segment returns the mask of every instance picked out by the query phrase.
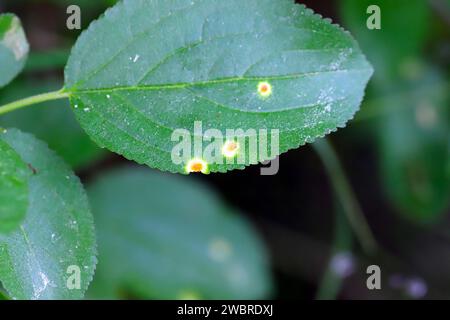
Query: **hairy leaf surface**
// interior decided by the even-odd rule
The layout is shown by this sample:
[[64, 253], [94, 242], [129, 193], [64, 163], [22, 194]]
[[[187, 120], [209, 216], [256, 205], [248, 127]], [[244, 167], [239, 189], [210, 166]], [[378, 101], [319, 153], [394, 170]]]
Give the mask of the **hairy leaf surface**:
[[[84, 128], [98, 144], [138, 162], [163, 170], [184, 173], [187, 157], [204, 157], [206, 148], [183, 153], [184, 161], [180, 163], [172, 161], [172, 150], [179, 141], [172, 141], [172, 135], [176, 129], [188, 129], [194, 145], [195, 139], [211, 140], [219, 131], [224, 137], [227, 129], [243, 129], [245, 137], [263, 145], [255, 151], [247, 140], [240, 148], [246, 157], [238, 163], [209, 162], [211, 172], [223, 172], [273, 158], [279, 154], [323, 136], [345, 125], [355, 114], [363, 97], [365, 87], [372, 73], [372, 68], [349, 33], [302, 6], [294, 4], [292, 0], [232, 0], [228, 1], [210, 0], [125, 0], [109, 10], [80, 37], [73, 50], [66, 69], [66, 90], [71, 93], [71, 102], [78, 119]], [[279, 130], [278, 150], [272, 150], [272, 130]], [[262, 83], [268, 83], [272, 89], [262, 95], [258, 90]], [[201, 121], [203, 131], [194, 132], [194, 121]], [[261, 128], [268, 130], [267, 145]], [[213, 134], [209, 129], [219, 130]]]
[[25, 215], [28, 207], [28, 181], [31, 171], [25, 162], [23, 162], [19, 155], [6, 143], [0, 139], [0, 233], [10, 232], [18, 227]]
[[[33, 173], [29, 180], [29, 204], [26, 217], [17, 230], [6, 235], [0, 235], [0, 280], [13, 299], [73, 299], [82, 298], [94, 273], [96, 261], [96, 246], [93, 222], [86, 195], [78, 179], [63, 161], [47, 148], [47, 146], [30, 135], [11, 128], [5, 133], [0, 134], [0, 139], [10, 145], [32, 169]], [[76, 289], [76, 282], [68, 281], [76, 267], [80, 273], [80, 288]]]

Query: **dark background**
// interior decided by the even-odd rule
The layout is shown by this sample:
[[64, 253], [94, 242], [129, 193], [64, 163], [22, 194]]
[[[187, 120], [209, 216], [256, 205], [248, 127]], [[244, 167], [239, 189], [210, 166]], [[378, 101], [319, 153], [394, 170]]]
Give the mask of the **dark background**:
[[[354, 258], [356, 271], [346, 279], [337, 297], [341, 299], [391, 298], [450, 298], [450, 228], [449, 209], [439, 213], [439, 218], [432, 222], [418, 221], [408, 216], [387, 194], [386, 182], [383, 178], [379, 155], [382, 151], [372, 128], [383, 122], [382, 115], [350, 122], [348, 126], [331, 135], [329, 140], [335, 147], [353, 189], [381, 250], [374, 256], [367, 256], [354, 238], [350, 250]], [[260, 168], [256, 166], [230, 173], [196, 177], [218, 190], [230, 205], [239, 209], [251, 220], [262, 236], [272, 259], [276, 290], [275, 298], [290, 299], [314, 299], [328, 265], [332, 253], [336, 215], [336, 199], [327, 174], [320, 159], [312, 147], [308, 145], [280, 156], [280, 172], [274, 176], [260, 176]], [[71, 47], [79, 32], [64, 29], [66, 16], [64, 1], [31, 1], [1, 0], [0, 9], [18, 14], [22, 18], [33, 51], [39, 52]], [[448, 86], [449, 36], [448, 18], [431, 8], [433, 26], [422, 57], [433, 63], [435, 67], [443, 71]], [[115, 154], [107, 157], [77, 171], [83, 182], [88, 182], [101, 171], [128, 162]], [[325, 17], [331, 17], [335, 23], [343, 24], [338, 0], [308, 0], [300, 1]], [[367, 291], [365, 268], [371, 264], [379, 264], [383, 272], [383, 290], [375, 292]], [[83, 27], [103, 12], [106, 6], [101, 0], [97, 5], [90, 5], [83, 13]], [[30, 72], [25, 75], [27, 79], [62, 78], [63, 68], [53, 70]], [[397, 289], [391, 284], [394, 275], [417, 280], [416, 287]], [[366, 98], [369, 103], [378, 97], [371, 87]], [[425, 285], [426, 295], [420, 293]], [[395, 47], [395, 43], [384, 44]]]

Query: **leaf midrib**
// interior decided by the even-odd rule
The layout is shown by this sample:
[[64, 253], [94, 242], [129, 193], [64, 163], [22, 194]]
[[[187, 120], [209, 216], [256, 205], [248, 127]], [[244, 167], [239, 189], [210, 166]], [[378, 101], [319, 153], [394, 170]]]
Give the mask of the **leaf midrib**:
[[143, 85], [108, 87], [102, 88], [88, 89], [66, 88], [63, 91], [70, 94], [85, 93], [100, 93], [104, 92], [106, 93], [118, 91], [141, 91], [164, 90], [169, 90], [184, 89], [192, 87], [208, 86], [208, 85], [232, 83], [239, 82], [254, 82], [259, 81], [282, 80], [288, 80], [297, 79], [303, 77], [315, 76], [328, 73], [359, 72], [372, 72], [373, 68], [364, 68], [362, 69], [344, 69], [320, 71], [307, 73], [300, 73], [288, 75], [282, 75], [262, 77], [231, 77], [219, 79], [203, 81], [193, 82], [192, 83], [186, 82], [151, 85]]
[[[81, 79], [73, 84], [74, 88], [84, 84], [90, 80], [102, 70], [115, 61], [117, 57], [142, 37], [146, 35], [150, 32], [154, 30], [161, 22], [167, 20], [165, 19], [173, 18], [181, 12], [183, 12], [187, 9], [192, 9], [192, 6], [187, 6], [174, 11], [169, 15], [162, 17], [147, 29], [140, 33], [136, 34], [129, 34], [132, 38], [131, 42], [126, 43], [124, 47], [120, 48], [115, 54], [113, 54], [112, 58], [98, 68], [88, 73], [85, 79]], [[205, 20], [202, 26], [202, 33], [200, 38], [193, 43], [185, 45], [176, 49], [175, 51], [168, 54], [156, 64], [151, 67], [151, 70], [154, 71], [166, 58], [170, 56], [175, 52], [185, 49], [191, 46], [195, 46], [205, 42], [203, 31]], [[326, 35], [328, 33], [318, 30], [313, 30], [315, 29], [300, 27], [302, 26], [293, 25], [292, 27], [296, 29], [305, 31], [314, 32], [320, 34]], [[222, 38], [226, 38], [232, 36], [237, 36], [246, 34], [252, 32], [245, 32], [247, 33], [229, 34], [221, 37], [217, 37], [206, 40], [209, 41], [213, 41]], [[143, 77], [139, 80], [142, 81], [148, 75], [149, 71], [147, 71]], [[198, 3], [202, 3], [197, 1], [196, 6]]]

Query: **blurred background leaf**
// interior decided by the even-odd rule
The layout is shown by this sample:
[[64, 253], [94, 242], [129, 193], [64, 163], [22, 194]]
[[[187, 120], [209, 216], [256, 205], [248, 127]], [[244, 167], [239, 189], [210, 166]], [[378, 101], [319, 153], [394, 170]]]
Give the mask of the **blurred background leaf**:
[[25, 68], [25, 72], [29, 72], [44, 71], [53, 69], [57, 68], [62, 70], [66, 65], [70, 50], [68, 49], [57, 49], [49, 51], [43, 52], [30, 53], [28, 61]]
[[[450, 86], [444, 82], [442, 76], [435, 70], [424, 70], [418, 80], [408, 83], [398, 83], [405, 87], [398, 90], [407, 92], [407, 94], [390, 100], [392, 111], [381, 119], [379, 134], [381, 170], [386, 190], [394, 203], [409, 217], [419, 221], [428, 222], [434, 222], [445, 213], [450, 201], [450, 176], [448, 170], [448, 166], [450, 162], [448, 144], [450, 136], [450, 130], [449, 111], [447, 107], [450, 103], [448, 95]], [[420, 94], [423, 87], [434, 89], [426, 95]]]
[[[449, 85], [445, 78], [436, 69], [427, 66], [428, 62], [422, 58], [431, 30], [431, 8], [427, 1], [391, 0], [342, 0], [340, 10], [346, 26], [354, 33], [376, 69], [370, 93], [381, 102], [363, 106], [361, 118], [368, 113], [381, 115], [374, 119], [378, 144], [381, 176], [384, 188], [392, 202], [407, 217], [418, 222], [427, 222], [436, 221], [445, 213], [450, 201], [450, 177], [447, 169], [450, 162], [449, 154], [450, 122], [448, 106], [450, 102], [448, 98]], [[364, 13], [369, 5], [378, 5], [381, 9], [382, 30], [369, 30], [366, 25], [368, 15]]]
[[261, 241], [247, 221], [232, 210], [226, 207], [208, 187], [197, 182], [191, 178], [159, 173], [143, 167], [128, 167], [105, 173], [89, 186], [89, 194], [96, 221], [99, 245], [99, 263], [95, 279], [90, 291], [89, 298], [124, 298], [131, 297], [155, 299], [254, 299], [270, 297], [272, 286], [265, 249]]
[[29, 45], [24, 32], [20, 19], [13, 14], [2, 14], [0, 16], [0, 87], [1, 87], [9, 83], [22, 70], [27, 58], [29, 50]]
[[[341, 16], [345, 25], [352, 33], [358, 41], [363, 50], [375, 67], [375, 72], [374, 77], [375, 81], [390, 85], [399, 73], [406, 69], [410, 71], [408, 64], [409, 58], [414, 58], [421, 53], [426, 42], [430, 28], [429, 24], [431, 16], [429, 6], [425, 0], [339, 0]], [[366, 9], [372, 5], [376, 5], [380, 7], [381, 11], [381, 30], [369, 30], [367, 27], [367, 20], [369, 16]]]

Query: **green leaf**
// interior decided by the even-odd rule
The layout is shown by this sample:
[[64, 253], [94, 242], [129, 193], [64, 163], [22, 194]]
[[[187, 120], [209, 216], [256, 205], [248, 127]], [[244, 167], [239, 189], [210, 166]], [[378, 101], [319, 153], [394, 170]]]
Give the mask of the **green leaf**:
[[271, 284], [265, 252], [259, 239], [245, 220], [227, 208], [223, 204], [208, 187], [184, 177], [163, 174], [144, 168], [123, 168], [103, 175], [88, 188], [88, 192], [98, 226], [99, 252], [99, 264], [90, 295], [96, 298], [122, 298], [131, 296], [140, 298], [161, 299], [195, 298], [206, 299], [254, 299], [267, 297], [270, 292]]
[[390, 198], [405, 216], [420, 222], [435, 222], [447, 212], [450, 202], [450, 173], [448, 169], [450, 162], [449, 144], [450, 138], [450, 113], [447, 107], [450, 103], [448, 93], [450, 88], [438, 71], [428, 69], [423, 71], [418, 80], [404, 83], [399, 82], [397, 86], [398, 90], [407, 94], [390, 100], [390, 104], [393, 108], [388, 116], [382, 118], [379, 133], [381, 167], [384, 185]]
[[[184, 173], [188, 157], [181, 163], [173, 163], [171, 153], [178, 142], [172, 141], [171, 136], [176, 129], [186, 129], [193, 135], [195, 121], [202, 121], [203, 129], [218, 129], [224, 137], [227, 129], [257, 130], [246, 136], [264, 144], [260, 129], [279, 130], [279, 150], [265, 154], [267, 150], [253, 150], [247, 140], [240, 148], [245, 157], [240, 164], [209, 163], [211, 172], [223, 172], [273, 158], [279, 154], [304, 144], [344, 126], [357, 112], [364, 93], [364, 89], [373, 71], [351, 35], [303, 6], [294, 4], [292, 0], [229, 0], [177, 0], [135, 1], [125, 0], [109, 10], [80, 37], [73, 50], [65, 71], [66, 81], [65, 86], [78, 120], [95, 142], [128, 158], [161, 170]], [[268, 81], [272, 87], [272, 94], [265, 98], [258, 93], [258, 85]], [[209, 133], [194, 133], [207, 141]], [[192, 157], [205, 155], [192, 152]]]
[[[77, 169], [86, 166], [102, 157], [105, 152], [93, 143], [89, 137], [83, 132], [69, 108], [69, 103], [64, 100], [46, 102], [27, 109], [18, 110], [14, 112], [6, 114], [0, 117], [0, 126], [5, 127], [14, 127], [33, 134], [38, 138], [43, 140], [48, 143], [50, 148], [55, 151], [67, 162], [73, 167]], [[0, 105], [28, 96], [57, 89], [61, 87], [60, 81], [54, 79], [52, 80], [43, 80], [39, 82], [33, 81], [17, 81], [6, 88], [0, 97]]]
[[[428, 39], [431, 18], [429, 4], [425, 1], [391, 0], [342, 0], [341, 5], [342, 15], [345, 23], [360, 41], [361, 45], [368, 53], [377, 71], [373, 84], [373, 92], [383, 105], [375, 103], [370, 111], [374, 112], [384, 109], [389, 111], [375, 123], [379, 145], [379, 153], [383, 185], [389, 198], [404, 216], [418, 222], [436, 222], [445, 213], [450, 201], [450, 173], [448, 169], [450, 161], [449, 147], [450, 133], [450, 114], [448, 110], [448, 85], [440, 74], [425, 64], [420, 57]], [[377, 5], [381, 8], [382, 18], [382, 30], [368, 30], [366, 26], [367, 15], [363, 14], [369, 5]], [[398, 16], [401, 11], [402, 19]]]
[[55, 49], [42, 52], [32, 52], [29, 56], [28, 61], [25, 67], [25, 72], [37, 72], [48, 71], [54, 69], [60, 69], [64, 68], [69, 56], [69, 49]]
[[1, 286], [0, 289], [0, 301], [5, 300], [10, 300], [8, 296], [2, 291]]
[[[414, 72], [415, 68], [411, 63], [422, 51], [427, 40], [427, 36], [430, 29], [431, 14], [429, 4], [425, 1], [395, 0], [339, 0], [342, 19], [344, 24], [355, 36], [375, 67], [376, 71], [374, 78], [380, 82], [389, 82], [389, 85], [396, 82], [394, 77], [408, 73]], [[381, 11], [381, 30], [370, 30], [367, 26], [367, 21], [370, 16], [367, 12], [368, 7], [372, 5], [377, 5]]]
[[0, 233], [5, 233], [10, 232], [17, 228], [24, 217], [28, 207], [28, 181], [31, 171], [16, 152], [6, 143], [0, 139]]
[[[22, 133], [15, 129], [11, 129], [4, 133], [0, 134], [0, 140], [10, 145], [33, 170], [33, 174], [29, 179], [29, 204], [26, 216], [18, 229], [9, 235], [0, 235], [0, 279], [4, 287], [14, 299], [73, 299], [82, 298], [92, 278], [96, 262], [96, 247], [93, 220], [89, 207], [86, 195], [78, 179], [61, 159], [48, 149], [46, 145], [28, 134]], [[81, 288], [70, 290], [67, 285], [69, 278], [72, 274], [67, 272], [70, 266], [76, 266], [80, 268], [81, 278]]]
[[29, 45], [19, 19], [14, 14], [0, 14], [0, 87], [4, 86], [10, 82], [23, 68], [29, 51]]

